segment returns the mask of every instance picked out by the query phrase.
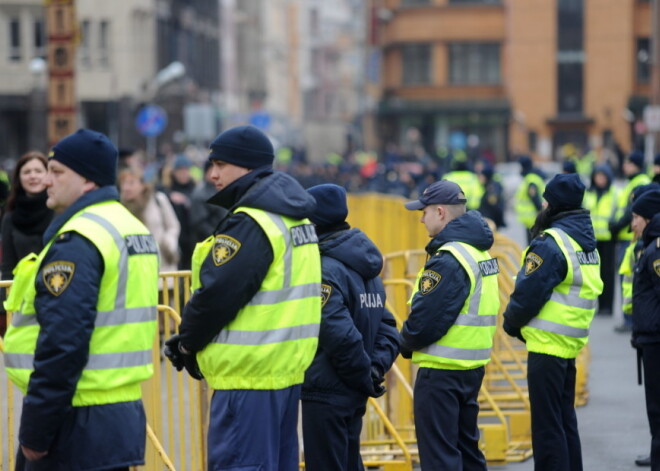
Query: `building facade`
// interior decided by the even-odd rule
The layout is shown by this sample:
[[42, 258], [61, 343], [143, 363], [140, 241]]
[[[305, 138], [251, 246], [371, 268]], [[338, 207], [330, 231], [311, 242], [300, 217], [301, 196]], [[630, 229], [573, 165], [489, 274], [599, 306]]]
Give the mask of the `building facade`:
[[[135, 117], [142, 106], [151, 103], [161, 105], [168, 114], [168, 124], [159, 138], [165, 141], [185, 141], [184, 110], [188, 103], [205, 103], [218, 109], [220, 83], [219, 0], [114, 0], [108, 3], [89, 0], [75, 0], [75, 7], [79, 36], [76, 46], [75, 92], [77, 100], [78, 126], [91, 128], [106, 133], [119, 147], [145, 147], [145, 139], [136, 128]], [[47, 133], [46, 129], [48, 73], [45, 63], [47, 29], [44, 2], [39, 0], [20, 1], [0, 0], [0, 75], [0, 159], [14, 159], [29, 149], [47, 150]], [[170, 82], [158, 82], [158, 73], [174, 61], [182, 62], [186, 74]]]
[[372, 25], [377, 34], [382, 63], [375, 134], [381, 143], [405, 144], [411, 129], [417, 129], [424, 148], [430, 154], [459, 148], [473, 155], [486, 155], [499, 161], [507, 160], [516, 154], [527, 153], [541, 159], [555, 159], [564, 144], [571, 143], [582, 151], [621, 148], [625, 153], [640, 144], [639, 123], [650, 92], [649, 48], [651, 33], [651, 6], [647, 0], [372, 0]]

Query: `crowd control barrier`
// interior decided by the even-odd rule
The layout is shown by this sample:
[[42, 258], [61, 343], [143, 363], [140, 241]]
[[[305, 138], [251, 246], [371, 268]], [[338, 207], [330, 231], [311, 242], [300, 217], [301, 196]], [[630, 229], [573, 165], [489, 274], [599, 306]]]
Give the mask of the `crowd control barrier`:
[[[153, 345], [154, 376], [142, 386], [147, 420], [147, 439], [146, 464], [134, 470], [197, 471], [206, 469], [206, 435], [211, 392], [204, 381], [194, 381], [184, 372], [179, 374], [162, 355], [163, 342], [178, 332], [181, 309], [190, 296], [190, 272], [161, 272], [163, 288], [159, 308], [159, 333]], [[511, 240], [495, 233], [495, 244], [489, 253], [499, 261], [500, 273], [498, 278], [501, 305], [491, 361], [487, 366], [482, 389], [479, 396], [480, 407], [479, 426], [481, 433], [480, 445], [489, 464], [497, 464], [525, 460], [531, 456], [530, 410], [526, 382], [526, 350], [521, 342], [506, 335], [501, 328], [501, 315], [513, 290], [515, 277], [521, 263], [521, 248]], [[382, 276], [387, 293], [387, 307], [394, 315], [399, 329], [409, 315], [408, 303], [417, 274], [428, 256], [421, 249], [429, 240], [418, 212], [405, 210], [402, 198], [379, 195], [349, 195], [349, 223], [362, 229], [386, 255]], [[361, 451], [366, 466], [389, 471], [411, 471], [419, 461], [414, 426], [413, 400], [416, 366], [400, 356], [386, 376], [387, 394], [377, 399], [369, 398], [361, 439]], [[21, 404], [21, 393], [3, 375], [0, 387], [2, 402], [0, 409], [0, 469], [13, 470], [17, 445], [17, 430]], [[577, 360], [576, 405], [584, 405], [588, 398], [588, 349]], [[300, 468], [304, 470], [304, 448], [301, 439], [301, 459]], [[10, 288], [11, 281], [2, 281], [0, 288]], [[4, 347], [0, 337], [0, 350]]]

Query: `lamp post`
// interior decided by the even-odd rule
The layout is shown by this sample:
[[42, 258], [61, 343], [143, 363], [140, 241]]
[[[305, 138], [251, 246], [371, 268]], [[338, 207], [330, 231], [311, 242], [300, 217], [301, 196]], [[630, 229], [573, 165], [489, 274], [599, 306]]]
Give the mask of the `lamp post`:
[[45, 151], [48, 145], [47, 138], [47, 82], [46, 78], [48, 69], [46, 61], [40, 57], [36, 57], [29, 62], [29, 69], [32, 80], [29, 98], [28, 133], [28, 141], [31, 147]]

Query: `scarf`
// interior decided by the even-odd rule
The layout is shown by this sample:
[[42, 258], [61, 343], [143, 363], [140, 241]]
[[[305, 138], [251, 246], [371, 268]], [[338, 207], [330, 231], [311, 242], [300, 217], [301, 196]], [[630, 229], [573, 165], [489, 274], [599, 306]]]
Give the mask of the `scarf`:
[[17, 194], [14, 209], [11, 213], [11, 221], [16, 229], [27, 235], [38, 235], [43, 234], [53, 218], [53, 211], [46, 206], [47, 193], [44, 189], [44, 191], [34, 196], [29, 196], [22, 192]]

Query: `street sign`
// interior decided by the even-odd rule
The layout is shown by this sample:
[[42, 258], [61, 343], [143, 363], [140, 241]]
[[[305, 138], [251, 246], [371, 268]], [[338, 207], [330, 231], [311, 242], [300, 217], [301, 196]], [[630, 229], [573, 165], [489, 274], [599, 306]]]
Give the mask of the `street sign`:
[[648, 132], [656, 132], [660, 131], [660, 106], [656, 105], [647, 105], [644, 109], [644, 123]]
[[167, 125], [167, 114], [163, 108], [157, 105], [146, 105], [140, 109], [136, 117], [135, 122], [137, 130], [145, 137], [155, 137], [161, 134]]

